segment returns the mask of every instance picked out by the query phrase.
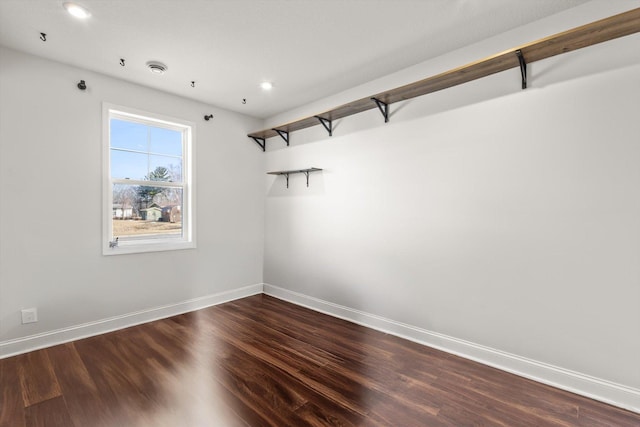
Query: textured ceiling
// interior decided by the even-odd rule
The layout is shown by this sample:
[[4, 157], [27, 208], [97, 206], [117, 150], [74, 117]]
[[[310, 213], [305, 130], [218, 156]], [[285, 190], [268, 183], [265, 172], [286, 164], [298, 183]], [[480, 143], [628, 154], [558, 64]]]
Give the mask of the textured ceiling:
[[[266, 118], [355, 86], [478, 41], [581, 4], [587, 0], [230, 0], [79, 0], [93, 15], [87, 21], [80, 21], [67, 14], [59, 0], [0, 0], [0, 44], [12, 48], [144, 85], [257, 117]], [[169, 67], [163, 76], [151, 74], [144, 65], [151, 60], [159, 60]], [[265, 80], [272, 81], [275, 86], [269, 93], [260, 89], [259, 84]], [[47, 42], [40, 41], [40, 32], [47, 33]], [[120, 66], [120, 58], [125, 58], [125, 67]]]

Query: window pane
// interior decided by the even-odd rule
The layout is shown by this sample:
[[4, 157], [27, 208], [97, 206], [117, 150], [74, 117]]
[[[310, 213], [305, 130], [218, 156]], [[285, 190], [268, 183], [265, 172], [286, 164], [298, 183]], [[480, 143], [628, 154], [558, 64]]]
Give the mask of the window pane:
[[115, 150], [111, 149], [110, 152], [111, 177], [115, 179], [123, 179], [144, 180], [148, 174], [149, 160], [148, 154], [134, 153], [126, 151]]
[[176, 156], [182, 156], [182, 132], [158, 127], [149, 127], [149, 140], [150, 144], [149, 148], [149, 152], [157, 154], [164, 154]]
[[182, 188], [163, 188], [148, 186], [137, 186], [125, 184], [113, 184], [113, 212], [112, 217], [113, 237], [123, 241], [141, 239], [175, 237], [182, 238]]
[[[149, 158], [150, 166], [150, 170], [155, 173], [151, 175], [151, 180], [156, 180], [178, 182], [182, 182], [182, 159], [180, 158], [171, 157], [154, 155], [150, 155]], [[163, 174], [162, 168], [166, 169], [166, 175], [167, 179], [164, 179], [165, 174]]]
[[111, 119], [110, 124], [110, 146], [113, 148], [121, 148], [138, 151], [148, 151], [148, 141], [147, 130], [148, 126], [141, 124], [115, 119]]

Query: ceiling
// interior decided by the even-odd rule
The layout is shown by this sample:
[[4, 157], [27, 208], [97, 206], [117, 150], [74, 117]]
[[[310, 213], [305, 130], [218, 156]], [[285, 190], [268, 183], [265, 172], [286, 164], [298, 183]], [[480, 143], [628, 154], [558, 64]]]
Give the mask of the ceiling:
[[[582, 4], [588, 0], [195, 0], [77, 0], [93, 14], [89, 19], [81, 21], [69, 15], [62, 6], [63, 0], [0, 0], [0, 44], [12, 48], [260, 118], [266, 118], [339, 92], [522, 25]], [[154, 75], [145, 66], [150, 60], [160, 61], [169, 67], [164, 75]], [[259, 88], [262, 81], [272, 81], [275, 87], [268, 92]], [[46, 43], [40, 40], [40, 32], [46, 33]]]

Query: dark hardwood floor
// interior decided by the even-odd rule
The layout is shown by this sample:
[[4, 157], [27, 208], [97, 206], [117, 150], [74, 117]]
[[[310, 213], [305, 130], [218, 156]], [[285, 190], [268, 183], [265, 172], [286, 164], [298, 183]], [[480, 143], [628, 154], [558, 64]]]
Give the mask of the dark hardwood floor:
[[640, 414], [636, 414], [531, 381], [461, 358], [324, 315], [263, 295], [258, 295], [237, 301], [111, 333], [0, 360], [0, 427], [43, 426], [108, 427], [169, 426], [395, 426], [640, 426]]

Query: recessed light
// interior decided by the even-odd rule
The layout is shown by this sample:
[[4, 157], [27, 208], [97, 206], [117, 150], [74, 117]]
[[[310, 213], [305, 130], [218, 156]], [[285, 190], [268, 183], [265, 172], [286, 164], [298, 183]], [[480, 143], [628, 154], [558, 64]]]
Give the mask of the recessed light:
[[151, 61], [146, 64], [150, 71], [154, 73], [155, 74], [160, 74], [158, 75], [164, 74], [167, 69], [167, 66], [159, 62], [153, 61]]
[[70, 2], [66, 2], [62, 5], [67, 11], [71, 15], [79, 19], [86, 19], [90, 17], [91, 13], [85, 8], [77, 4]]
[[271, 90], [273, 87], [273, 83], [267, 81], [260, 83], [260, 87], [264, 90]]

